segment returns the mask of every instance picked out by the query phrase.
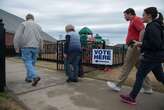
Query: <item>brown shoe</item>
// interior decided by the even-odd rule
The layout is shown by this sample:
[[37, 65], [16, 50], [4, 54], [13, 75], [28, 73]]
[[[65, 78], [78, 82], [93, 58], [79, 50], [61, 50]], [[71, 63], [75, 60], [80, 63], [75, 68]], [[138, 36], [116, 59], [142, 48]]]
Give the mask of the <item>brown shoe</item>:
[[36, 86], [40, 80], [41, 78], [40, 77], [36, 77], [36, 79], [35, 77], [32, 83], [32, 86]]

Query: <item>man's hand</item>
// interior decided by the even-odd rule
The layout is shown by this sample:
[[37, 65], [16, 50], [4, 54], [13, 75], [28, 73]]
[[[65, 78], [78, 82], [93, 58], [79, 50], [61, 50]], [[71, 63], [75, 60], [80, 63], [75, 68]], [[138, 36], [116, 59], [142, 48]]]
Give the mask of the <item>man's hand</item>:
[[67, 58], [67, 54], [64, 54], [64, 58]]
[[15, 49], [16, 53], [19, 53], [20, 52], [19, 48], [17, 48]]
[[134, 44], [132, 45], [137, 46], [141, 46], [142, 44], [143, 43], [135, 40], [133, 40]]

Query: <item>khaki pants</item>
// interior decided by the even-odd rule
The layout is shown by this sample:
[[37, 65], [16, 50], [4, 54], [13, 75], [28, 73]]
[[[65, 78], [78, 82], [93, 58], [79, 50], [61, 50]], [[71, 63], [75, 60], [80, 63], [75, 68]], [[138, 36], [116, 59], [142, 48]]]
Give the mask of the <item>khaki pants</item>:
[[[119, 83], [118, 81], [117, 86], [121, 87], [122, 85], [128, 77], [128, 76], [133, 68], [135, 66], [137, 69], [139, 65], [139, 61], [140, 51], [137, 47], [133, 46], [135, 47], [131, 47], [129, 46], [128, 48], [124, 62], [124, 64], [122, 68], [122, 72], [121, 70], [122, 73], [119, 79]], [[146, 77], [144, 82], [143, 87], [145, 89], [150, 89], [151, 87], [150, 81], [149, 77]]]

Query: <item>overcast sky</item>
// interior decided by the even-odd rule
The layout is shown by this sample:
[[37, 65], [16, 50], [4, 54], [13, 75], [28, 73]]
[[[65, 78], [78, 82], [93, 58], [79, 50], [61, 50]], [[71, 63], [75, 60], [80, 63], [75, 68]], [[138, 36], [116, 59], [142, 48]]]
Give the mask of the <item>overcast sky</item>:
[[0, 0], [0, 8], [16, 15], [23, 18], [28, 13], [32, 13], [35, 17], [37, 22], [42, 26], [43, 30], [53, 36], [57, 36], [60, 32], [64, 32], [64, 26], [67, 24], [74, 24], [77, 28], [78, 30], [83, 27], [86, 26], [92, 29], [95, 33], [99, 33], [109, 35], [116, 34], [120, 35], [127, 32], [127, 28], [128, 24], [124, 19], [122, 13], [124, 10], [130, 7], [134, 8], [136, 10], [137, 14], [141, 16], [142, 14], [143, 9], [147, 7], [154, 6], [158, 8], [164, 15], [164, 0], [133, 0]]

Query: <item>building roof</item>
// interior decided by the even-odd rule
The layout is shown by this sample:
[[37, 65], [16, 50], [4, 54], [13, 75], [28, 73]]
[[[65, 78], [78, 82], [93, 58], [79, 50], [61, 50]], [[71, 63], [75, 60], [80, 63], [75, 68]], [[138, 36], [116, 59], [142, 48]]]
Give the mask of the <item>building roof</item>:
[[45, 41], [53, 42], [57, 42], [57, 40], [56, 39], [52, 37], [48, 34], [42, 31], [41, 36], [42, 34], [42, 36]]
[[[6, 30], [6, 32], [12, 33], [16, 33], [15, 32], [19, 25], [21, 23], [25, 20], [13, 14], [7, 12], [1, 9], [0, 10], [0, 19], [2, 19], [4, 24], [4, 26]], [[48, 34], [44, 32], [42, 32], [41, 35], [45, 41], [56, 42], [57, 42], [57, 40]]]
[[21, 18], [16, 16], [1, 9], [0, 10], [0, 19], [2, 19], [4, 24], [4, 26], [6, 30], [6, 32], [15, 33], [15, 32], [19, 25], [21, 23], [25, 20]]

